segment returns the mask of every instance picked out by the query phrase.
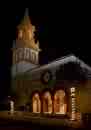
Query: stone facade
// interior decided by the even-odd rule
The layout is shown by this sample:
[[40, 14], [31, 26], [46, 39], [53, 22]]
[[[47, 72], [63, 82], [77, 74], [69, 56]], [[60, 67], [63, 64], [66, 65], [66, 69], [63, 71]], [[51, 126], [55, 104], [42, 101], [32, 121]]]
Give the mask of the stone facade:
[[[33, 36], [34, 26], [33, 27], [30, 21], [29, 23], [29, 17], [27, 14], [24, 18], [24, 20], [21, 25], [17, 26], [19, 30], [18, 37], [14, 43], [15, 45], [12, 50], [13, 50], [13, 59], [12, 70], [11, 93], [14, 98], [15, 106], [15, 110], [21, 110], [22, 107], [28, 111], [35, 113], [42, 113], [67, 115], [72, 119], [76, 119], [79, 117], [79, 113], [84, 113], [91, 112], [91, 104], [89, 100], [91, 97], [90, 90], [91, 92], [91, 76], [90, 78], [91, 72], [91, 68], [78, 58], [72, 54], [62, 58], [60, 58], [50, 63], [40, 66], [38, 63], [39, 60], [38, 55], [40, 50], [39, 48], [39, 44], [34, 42]], [[73, 64], [77, 65], [76, 68], [75, 68], [71, 66], [75, 66]], [[69, 63], [73, 63], [70, 66]], [[61, 70], [59, 69], [62, 68]]]

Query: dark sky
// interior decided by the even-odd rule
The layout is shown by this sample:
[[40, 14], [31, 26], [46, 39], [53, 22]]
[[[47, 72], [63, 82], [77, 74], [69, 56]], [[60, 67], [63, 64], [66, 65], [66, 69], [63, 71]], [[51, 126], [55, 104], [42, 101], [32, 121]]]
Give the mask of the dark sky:
[[[56, 10], [50, 13], [46, 12], [46, 14], [41, 11], [33, 12], [33, 9], [29, 8], [29, 12], [32, 23], [36, 25], [36, 27], [38, 30], [38, 38], [40, 42], [40, 46], [42, 49], [43, 50], [40, 55], [40, 64], [45, 63], [48, 61], [50, 61], [65, 55], [72, 53], [74, 54], [84, 61], [90, 65], [91, 65], [90, 58], [90, 53], [89, 55], [90, 49], [90, 44], [91, 40], [90, 39], [90, 18], [88, 12], [81, 10], [69, 11], [65, 11], [65, 9], [60, 12], [57, 12]], [[16, 18], [15, 19], [17, 25], [18, 23], [23, 17], [25, 9], [22, 9], [21, 12], [17, 11], [16, 15], [15, 13]], [[13, 26], [13, 28], [16, 27], [17, 26]], [[13, 33], [15, 30], [13, 29]]]
[[[90, 35], [91, 29], [90, 25], [91, 21], [90, 19], [89, 12], [85, 10], [81, 10], [76, 9], [72, 10], [69, 11], [69, 9], [67, 10], [64, 9], [59, 11], [54, 10], [50, 12], [51, 11], [48, 12], [46, 7], [46, 10], [42, 10], [42, 9], [35, 11], [34, 8], [29, 8], [29, 12], [32, 23], [36, 25], [36, 27], [38, 30], [38, 38], [40, 42], [40, 46], [42, 50], [41, 54], [40, 55], [40, 64], [43, 64], [48, 62], [49, 61], [54, 60], [61, 57], [71, 53], [75, 54], [77, 56], [85, 62], [91, 65], [90, 56], [91, 46], [90, 48], [91, 40]], [[1, 88], [3, 93], [5, 89], [5, 94], [7, 93], [8, 87], [10, 83], [10, 72], [12, 55], [11, 51], [12, 43], [13, 39], [15, 39], [16, 30], [16, 26], [18, 25], [24, 14], [25, 8], [13, 8], [10, 10], [1, 11], [1, 27], [0, 31], [1, 33], [1, 48], [0, 46], [1, 51], [0, 70], [1, 74], [0, 78], [1, 82]]]

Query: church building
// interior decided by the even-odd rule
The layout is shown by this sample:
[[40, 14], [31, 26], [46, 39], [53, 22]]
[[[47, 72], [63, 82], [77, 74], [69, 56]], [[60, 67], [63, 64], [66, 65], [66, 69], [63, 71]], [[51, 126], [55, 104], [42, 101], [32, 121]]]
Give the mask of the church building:
[[30, 20], [28, 13], [28, 11], [26, 11], [24, 18], [21, 22], [17, 29], [18, 34], [16, 39], [13, 43], [12, 51], [13, 55], [12, 64], [12, 72], [11, 93], [14, 97], [15, 107], [16, 110], [21, 110], [23, 107], [25, 111], [28, 111], [36, 114], [53, 115], [60, 115], [60, 117], [63, 115], [73, 120], [78, 120], [81, 118], [81, 114], [84, 113], [91, 113], [91, 103], [89, 100], [91, 97], [91, 79], [90, 81], [91, 75], [91, 67], [86, 64], [73, 54], [67, 55], [69, 56], [62, 57], [42, 66], [39, 63], [39, 52], [42, 51], [39, 47], [39, 41], [35, 42], [34, 35], [35, 30], [36, 32], [35, 26], [33, 26]]

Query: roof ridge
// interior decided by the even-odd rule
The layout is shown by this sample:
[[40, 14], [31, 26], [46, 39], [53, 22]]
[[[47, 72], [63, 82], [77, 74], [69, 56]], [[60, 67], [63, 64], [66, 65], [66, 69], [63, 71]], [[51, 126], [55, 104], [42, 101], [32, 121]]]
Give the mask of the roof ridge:
[[36, 70], [38, 68], [39, 70], [41, 67], [48, 66], [50, 64], [55, 63], [53, 62], [58, 62], [60, 60], [70, 57], [72, 57], [72, 56], [76, 58], [77, 57], [73, 54], [72, 54], [59, 58], [59, 60], [58, 59], [48, 63], [49, 64], [45, 64], [41, 66], [41, 65], [36, 67], [36, 68], [34, 68], [26, 71], [25, 73], [31, 71]]
[[47, 64], [49, 64], [55, 61], [61, 60], [67, 57], [73, 56], [76, 57], [74, 54], [68, 54], [70, 55], [63, 56], [52, 61]]

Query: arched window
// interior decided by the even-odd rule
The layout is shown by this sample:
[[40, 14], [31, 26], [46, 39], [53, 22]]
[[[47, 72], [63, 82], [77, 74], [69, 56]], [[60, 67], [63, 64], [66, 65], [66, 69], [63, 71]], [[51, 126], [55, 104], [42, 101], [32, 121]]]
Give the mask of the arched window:
[[38, 93], [35, 93], [32, 98], [32, 109], [33, 113], [40, 113], [41, 111], [41, 104], [40, 97]]
[[59, 114], [66, 114], [67, 108], [67, 104], [65, 102], [65, 92], [62, 90], [57, 90], [54, 95], [54, 113]]
[[43, 113], [52, 113], [52, 100], [51, 95], [49, 91], [48, 91], [44, 93], [43, 96]]

